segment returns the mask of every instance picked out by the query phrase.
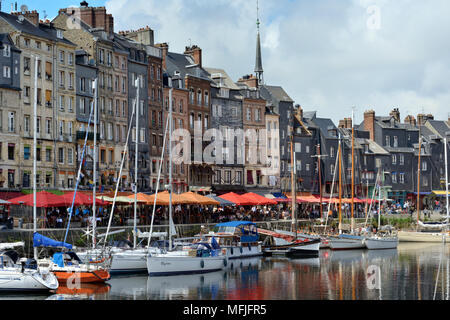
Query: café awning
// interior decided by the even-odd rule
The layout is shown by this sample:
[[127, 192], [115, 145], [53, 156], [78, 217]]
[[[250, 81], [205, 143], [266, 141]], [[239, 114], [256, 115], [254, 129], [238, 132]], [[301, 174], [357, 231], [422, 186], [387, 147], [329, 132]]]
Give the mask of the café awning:
[[252, 201], [246, 198], [235, 193], [230, 192], [219, 197], [237, 204], [235, 205], [256, 205], [255, 201]]
[[247, 193], [241, 196], [245, 198], [247, 198], [249, 201], [253, 201], [256, 205], [273, 205], [277, 204], [277, 201], [269, 199], [263, 196], [259, 195], [255, 193]]
[[[46, 191], [43, 191], [36, 193], [36, 207], [44, 208], [55, 207], [63, 207], [67, 206], [64, 198], [62, 197]], [[34, 206], [33, 193], [26, 195], [8, 200], [14, 205], [19, 205]]]

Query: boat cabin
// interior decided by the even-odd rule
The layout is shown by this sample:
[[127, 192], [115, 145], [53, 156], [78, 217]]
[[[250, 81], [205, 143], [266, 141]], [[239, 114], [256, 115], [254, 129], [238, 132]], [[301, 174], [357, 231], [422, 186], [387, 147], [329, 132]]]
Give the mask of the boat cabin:
[[232, 246], [238, 243], [243, 244], [257, 244], [259, 240], [259, 236], [258, 231], [256, 224], [252, 222], [242, 221], [232, 221], [234, 222], [229, 222], [217, 224], [214, 228], [214, 232], [209, 233], [204, 236], [211, 239], [216, 238], [220, 246]]

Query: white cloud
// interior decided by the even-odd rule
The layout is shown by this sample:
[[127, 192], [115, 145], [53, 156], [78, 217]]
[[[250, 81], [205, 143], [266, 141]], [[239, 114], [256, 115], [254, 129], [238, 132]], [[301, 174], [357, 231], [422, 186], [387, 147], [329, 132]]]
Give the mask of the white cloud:
[[[438, 119], [446, 119], [450, 101], [450, 81], [448, 76], [450, 69], [450, 43], [447, 30], [450, 30], [450, 21], [444, 13], [449, 11], [450, 3], [446, 0], [435, 0], [431, 2], [406, 0], [344, 0], [288, 1], [260, 0], [261, 30], [265, 79], [268, 84], [283, 86], [290, 96], [308, 111], [317, 110], [319, 116], [330, 117], [336, 122], [340, 119], [351, 115], [351, 106], [358, 107], [356, 121], [361, 120], [365, 109], [373, 108], [379, 114], [388, 114], [393, 106], [399, 107], [404, 115], [407, 110], [415, 114], [423, 108], [428, 112], [433, 112]], [[147, 25], [154, 29], [156, 42], [169, 42], [171, 51], [182, 52], [189, 42], [199, 45], [203, 50], [204, 66], [224, 68], [236, 81], [240, 76], [253, 72], [255, 59], [256, 21], [255, 1], [243, 0], [164, 0], [108, 0], [106, 4], [108, 11], [114, 15], [117, 30], [134, 29]], [[380, 30], [367, 29], [367, 21], [370, 17], [366, 9], [374, 4], [380, 8]]]

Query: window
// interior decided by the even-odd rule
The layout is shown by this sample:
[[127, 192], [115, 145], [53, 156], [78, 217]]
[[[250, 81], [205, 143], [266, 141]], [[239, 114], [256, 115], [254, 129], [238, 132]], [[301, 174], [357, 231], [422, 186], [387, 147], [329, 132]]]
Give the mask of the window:
[[3, 51], [3, 56], [6, 57], [10, 57], [11, 51], [11, 46], [7, 44], [2, 45], [4, 46]]
[[405, 183], [405, 174], [404, 173], [400, 173], [399, 178], [400, 176], [400, 183], [403, 183], [401, 184]]
[[24, 75], [30, 75], [30, 66], [31, 62], [30, 58], [26, 57], [24, 57]]
[[60, 71], [59, 74], [59, 81], [60, 87], [64, 87], [65, 85], [65, 73], [64, 71]]
[[397, 173], [392, 173], [392, 181], [393, 183], [397, 183]]
[[37, 123], [36, 127], [36, 131], [39, 135], [40, 131], [41, 124], [40, 120], [41, 120], [39, 116], [36, 120], [36, 125]]
[[301, 147], [301, 143], [295, 143], [295, 151], [296, 153], [300, 153], [302, 148]]
[[427, 163], [425, 160], [422, 164], [422, 171], [427, 171]]
[[260, 122], [261, 120], [261, 111], [258, 107], [258, 109], [255, 109], [255, 121]]
[[179, 103], [179, 112], [182, 114], [184, 112], [183, 101], [184, 100], [180, 100]]
[[215, 170], [214, 179], [214, 183], [216, 184], [220, 184], [221, 182], [221, 171], [219, 170]]
[[310, 146], [307, 145], [305, 148], [305, 152], [308, 153], [310, 152]]
[[67, 150], [68, 154], [68, 164], [71, 165], [73, 164], [73, 150], [72, 148], [68, 148]]
[[397, 157], [394, 153], [392, 156], [392, 163], [393, 165], [397, 164]]
[[15, 144], [8, 144], [8, 160], [14, 160], [15, 148]]
[[107, 133], [108, 137], [107, 135], [108, 140], [111, 140], [112, 142], [113, 138], [113, 130], [112, 123], [107, 123]]
[[86, 105], [85, 100], [84, 98], [80, 98], [80, 111], [82, 114], [86, 114]]
[[400, 154], [400, 165], [404, 165], [404, 155], [402, 154]]
[[236, 174], [236, 178], [235, 180], [237, 184], [241, 184], [242, 182], [242, 173], [241, 171], [237, 171]]
[[13, 133], [15, 132], [15, 112], [9, 112], [8, 115], [8, 132]]
[[251, 121], [251, 109], [249, 108], [245, 109], [247, 110], [246, 113], [246, 119], [247, 121]]
[[330, 157], [333, 158], [334, 158], [335, 152], [335, 151], [334, 147], [331, 147], [330, 150]]
[[393, 147], [397, 148], [398, 146], [398, 138], [399, 137], [395, 136], [393, 138], [393, 145], [394, 143]]
[[205, 115], [204, 118], [204, 128], [207, 129], [208, 129], [209, 123], [209, 116]]
[[305, 170], [308, 171], [310, 171], [310, 164], [306, 164], [305, 166]]
[[390, 145], [390, 138], [391, 137], [387, 136], [385, 138], [385, 145], [389, 147]]
[[197, 93], [197, 105], [201, 105], [202, 103], [202, 94], [201, 90], [198, 90]]
[[62, 65], [65, 61], [65, 55], [64, 51], [60, 50], [59, 53], [59, 60], [61, 64], [62, 62]]
[[73, 112], [73, 99], [74, 98], [70, 97], [68, 99], [68, 112]]
[[30, 116], [26, 115], [25, 117], [24, 115], [24, 132], [28, 134], [30, 133]]
[[60, 139], [62, 139], [64, 132], [64, 121], [60, 121], [59, 124], [59, 135]]
[[3, 69], [3, 77], [6, 78], [11, 78], [11, 70], [9, 66], [4, 66]]
[[301, 171], [302, 169], [302, 165], [301, 160], [297, 160], [296, 163], [296, 169], [297, 171]]
[[[46, 124], [45, 130], [46, 134], [50, 135], [51, 133], [51, 120], [52, 119], [48, 118], [46, 120], [45, 126]], [[40, 123], [39, 126], [40, 128]]]
[[204, 102], [205, 106], [209, 106], [209, 92], [207, 91], [205, 91], [204, 96]]
[[51, 162], [52, 160], [52, 149], [48, 149], [50, 148], [46, 149], [46, 160], [47, 162]]
[[335, 171], [335, 167], [332, 163], [330, 166], [330, 174], [333, 175], [334, 175]]
[[191, 105], [192, 104], [194, 104], [194, 94], [195, 96], [194, 91], [195, 90], [191, 88], [189, 92], [189, 97]]
[[70, 53], [68, 56], [68, 63], [69, 65], [73, 65], [73, 57], [74, 59], [73, 53]]
[[58, 151], [58, 159], [59, 163], [63, 164], [64, 162], [64, 148], [59, 148]]
[[192, 112], [190, 115], [190, 123], [189, 121], [190, 125], [190, 128], [193, 129], [194, 127], [194, 115]]
[[225, 170], [225, 178], [224, 180], [226, 181], [223, 181], [227, 184], [230, 184], [231, 182], [231, 171], [227, 170], [226, 172]]
[[104, 122], [100, 122], [100, 139], [104, 139], [105, 137], [105, 126]]
[[145, 135], [145, 128], [141, 128], [140, 131], [140, 142], [146, 142]]
[[46, 102], [45, 103], [46, 107], [51, 107], [52, 105], [52, 91], [48, 90], [46, 90], [45, 94], [45, 98]]
[[29, 160], [30, 158], [30, 146], [24, 146], [24, 160]]

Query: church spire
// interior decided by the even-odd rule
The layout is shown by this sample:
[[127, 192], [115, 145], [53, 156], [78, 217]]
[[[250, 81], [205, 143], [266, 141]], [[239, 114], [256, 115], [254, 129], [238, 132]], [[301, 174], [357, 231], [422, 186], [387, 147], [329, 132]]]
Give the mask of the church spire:
[[263, 79], [263, 75], [262, 58], [261, 51], [260, 34], [260, 30], [259, 9], [259, 4], [258, 0], [257, 1], [257, 34], [256, 53], [256, 57], [255, 68], [254, 72], [256, 73], [256, 77], [258, 78], [258, 84], [263, 84], [264, 80]]

